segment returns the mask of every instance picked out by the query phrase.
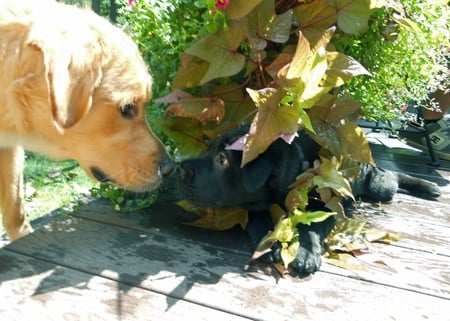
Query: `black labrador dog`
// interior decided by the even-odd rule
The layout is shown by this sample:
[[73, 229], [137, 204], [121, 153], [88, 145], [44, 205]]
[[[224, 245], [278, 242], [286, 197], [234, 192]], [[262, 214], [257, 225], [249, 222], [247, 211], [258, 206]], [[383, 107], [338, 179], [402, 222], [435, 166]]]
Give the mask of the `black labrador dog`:
[[[242, 151], [230, 149], [229, 146], [248, 132], [248, 126], [229, 131], [212, 143], [205, 153], [195, 158], [184, 160], [177, 169], [177, 179], [182, 198], [199, 207], [210, 208], [224, 208], [238, 206], [248, 209], [249, 215], [247, 230], [254, 249], [261, 240], [273, 226], [269, 211], [270, 205], [274, 203], [283, 206], [290, 185], [300, 173], [313, 166], [313, 162], [317, 159], [320, 146], [313, 141], [307, 133], [301, 131], [291, 144], [279, 139], [273, 142], [269, 148], [256, 159], [241, 168]], [[439, 197], [441, 193], [438, 186], [434, 183], [404, 174], [362, 164], [360, 177], [352, 183], [354, 197], [373, 201], [390, 202], [399, 188], [403, 189], [415, 196], [431, 199]], [[320, 267], [324, 240], [335, 223], [335, 219], [331, 217], [325, 221], [309, 225], [299, 224], [300, 246], [297, 256], [290, 266], [301, 275], [306, 275], [317, 271]], [[276, 262], [281, 260], [277, 246], [274, 246], [271, 256]], [[311, 210], [324, 210], [323, 205], [312, 202], [309, 206]]]

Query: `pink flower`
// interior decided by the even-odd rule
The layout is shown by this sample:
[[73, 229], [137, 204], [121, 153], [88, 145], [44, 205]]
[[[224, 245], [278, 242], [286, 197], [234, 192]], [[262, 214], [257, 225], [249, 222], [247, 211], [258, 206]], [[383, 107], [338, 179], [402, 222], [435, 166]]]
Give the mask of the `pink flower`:
[[135, 0], [128, 0], [129, 6], [132, 7], [135, 5]]
[[221, 10], [225, 10], [229, 4], [230, 0], [217, 0], [215, 4], [216, 7]]

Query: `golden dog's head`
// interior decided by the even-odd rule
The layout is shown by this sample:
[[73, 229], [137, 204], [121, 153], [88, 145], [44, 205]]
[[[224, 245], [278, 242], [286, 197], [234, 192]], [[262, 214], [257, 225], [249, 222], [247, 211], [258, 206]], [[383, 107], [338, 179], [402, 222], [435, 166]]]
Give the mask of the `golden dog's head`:
[[8, 102], [21, 106], [21, 126], [27, 137], [23, 143], [24, 147], [58, 158], [74, 158], [92, 176], [101, 181], [110, 181], [131, 190], [141, 191], [157, 187], [163, 175], [171, 171], [173, 165], [164, 148], [147, 124], [145, 108], [151, 96], [152, 79], [136, 45], [123, 32], [92, 12], [52, 2], [45, 5], [29, 5], [32, 9], [18, 13], [15, 19], [22, 21], [9, 29], [20, 29], [14, 41], [24, 43], [16, 68], [10, 67], [16, 84], [10, 88], [12, 99]]

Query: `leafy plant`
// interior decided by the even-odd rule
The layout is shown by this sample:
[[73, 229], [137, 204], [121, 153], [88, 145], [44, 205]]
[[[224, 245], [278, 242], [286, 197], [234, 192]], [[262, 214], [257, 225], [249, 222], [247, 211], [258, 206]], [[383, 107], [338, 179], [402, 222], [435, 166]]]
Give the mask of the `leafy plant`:
[[363, 108], [366, 118], [381, 121], [400, 119], [410, 105], [417, 107], [435, 108], [434, 102], [430, 101], [429, 94], [439, 89], [445, 89], [449, 87], [448, 68], [449, 53], [444, 49], [449, 47], [450, 31], [450, 8], [447, 1], [399, 0], [377, 10], [369, 21], [369, 28], [365, 33], [356, 35], [339, 32], [333, 41], [338, 51], [348, 54], [362, 63], [371, 73], [371, 77], [361, 77], [352, 79], [343, 86], [346, 94], [363, 103]]
[[229, 19], [227, 26], [201, 38], [185, 50], [181, 57], [181, 64], [173, 81], [172, 92], [157, 101], [170, 104], [166, 110], [161, 129], [177, 142], [179, 157], [193, 156], [203, 151], [208, 141], [223, 132], [244, 122], [252, 122], [243, 151], [242, 167], [252, 161], [281, 135], [293, 135], [300, 129], [304, 129], [319, 143], [323, 146], [322, 163], [298, 178], [286, 202], [287, 212], [282, 214], [274, 231], [267, 239], [282, 242], [282, 256], [286, 264], [292, 259], [298, 244], [296, 226], [300, 223], [308, 224], [317, 219], [323, 220], [331, 214], [327, 212], [312, 213], [306, 210], [309, 192], [315, 190], [330, 209], [342, 212], [338, 196], [351, 197], [346, 168], [355, 167], [349, 159], [373, 164], [371, 153], [362, 131], [355, 123], [360, 116], [360, 104], [348, 98], [339, 96], [336, 89], [354, 76], [369, 74], [365, 68], [352, 58], [334, 50], [330, 43], [337, 27], [349, 33], [358, 33], [367, 28], [367, 21], [374, 8], [370, 1], [356, 1], [336, 2], [318, 1], [300, 4], [296, 1], [281, 1], [265, 0], [241, 1], [230, 1], [225, 13]]
[[94, 197], [100, 197], [111, 201], [112, 206], [114, 210], [122, 212], [129, 212], [138, 210], [146, 208], [153, 204], [156, 200], [158, 195], [157, 191], [154, 191], [147, 193], [140, 194], [127, 191], [123, 189], [110, 184], [105, 183], [101, 183], [97, 186], [95, 186], [90, 189], [91, 195]]
[[[422, 1], [346, 0], [231, 0], [227, 1], [199, 0], [194, 1], [176, 0], [164, 2], [149, 0], [139, 2], [131, 9], [124, 7], [119, 21], [133, 36], [140, 46], [155, 76], [155, 93], [159, 103], [169, 104], [161, 118], [153, 117], [152, 126], [167, 135], [175, 144], [177, 158], [190, 157], [204, 151], [209, 141], [226, 131], [243, 123], [251, 122], [249, 135], [244, 148], [243, 166], [254, 159], [281, 135], [291, 135], [303, 128], [323, 147], [320, 164], [297, 179], [286, 201], [286, 212], [279, 215], [277, 229], [295, 227], [298, 214], [306, 213], [309, 192], [316, 191], [327, 206], [336, 213], [343, 212], [338, 197], [351, 197], [347, 181], [359, 173], [355, 162], [373, 163], [363, 132], [355, 123], [364, 110], [366, 117], [382, 120], [398, 117], [411, 99], [420, 100], [442, 83], [442, 65], [445, 57], [435, 47], [440, 42], [448, 46], [448, 19], [444, 28], [436, 29], [437, 24], [449, 16], [444, 2], [435, 6]], [[295, 253], [296, 231], [282, 241], [279, 233], [272, 234], [272, 238], [282, 242], [286, 261]], [[422, 74], [428, 70], [428, 79], [416, 87], [416, 82], [425, 78]], [[402, 63], [409, 63], [408, 68], [400, 68], [399, 57]], [[429, 56], [420, 46], [428, 48], [432, 44]], [[409, 45], [406, 56], [401, 50]], [[156, 108], [154, 113], [158, 116], [160, 108]], [[169, 93], [168, 80], [172, 81]], [[174, 63], [180, 53], [180, 61]], [[211, 216], [208, 211], [206, 222]], [[432, 22], [435, 17], [439, 22]], [[417, 68], [424, 65], [426, 69]]]

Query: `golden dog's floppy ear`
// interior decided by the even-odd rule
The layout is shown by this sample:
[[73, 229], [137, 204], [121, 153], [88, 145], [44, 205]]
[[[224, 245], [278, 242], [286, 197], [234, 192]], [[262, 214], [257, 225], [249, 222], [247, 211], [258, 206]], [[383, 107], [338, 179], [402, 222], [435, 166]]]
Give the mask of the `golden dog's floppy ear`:
[[[95, 88], [99, 85], [101, 77], [101, 71], [95, 69], [93, 65], [78, 64], [74, 63], [74, 59], [56, 61], [49, 66], [48, 75], [50, 96], [52, 107], [52, 111], [55, 122], [61, 127], [66, 128], [73, 126], [79, 120], [89, 111], [92, 105], [92, 99]], [[93, 60], [91, 64], [96, 64]]]
[[53, 31], [45, 30], [43, 35], [35, 30], [30, 35], [29, 44], [38, 48], [42, 51], [48, 85], [49, 99], [51, 104], [53, 117], [58, 128], [67, 128], [72, 126], [84, 116], [87, 114], [91, 107], [94, 90], [99, 86], [102, 77], [101, 66], [102, 47], [96, 38], [89, 41], [89, 36], [83, 35], [83, 31], [79, 31], [79, 35], [68, 37], [63, 32], [59, 33]]

